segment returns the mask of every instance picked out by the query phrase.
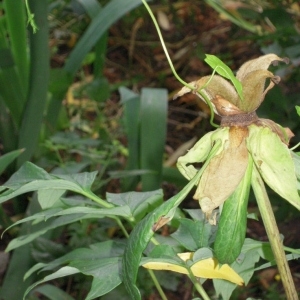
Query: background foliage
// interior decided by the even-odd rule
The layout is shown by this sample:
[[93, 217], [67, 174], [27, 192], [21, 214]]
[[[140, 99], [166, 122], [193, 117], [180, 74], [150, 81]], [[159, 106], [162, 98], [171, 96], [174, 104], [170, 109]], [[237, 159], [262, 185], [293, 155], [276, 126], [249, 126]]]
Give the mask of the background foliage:
[[[94, 299], [110, 291], [100, 299], [128, 298], [117, 270], [122, 256], [128, 234], [145, 214], [151, 212], [165, 200], [175, 195], [186, 182], [173, 166], [177, 158], [209, 129], [209, 110], [190, 95], [173, 103], [167, 102], [181, 85], [173, 79], [150, 19], [139, 0], [85, 0], [27, 1], [38, 28], [36, 34], [27, 23], [28, 17], [24, 1], [5, 1], [1, 2], [0, 37], [0, 132], [3, 155], [0, 160], [2, 178], [1, 197], [14, 198], [2, 204], [0, 211], [1, 231], [20, 220], [3, 235], [1, 250], [14, 250], [2, 276], [1, 297], [6, 300], [19, 300], [30, 285], [40, 280], [44, 284], [37, 286], [27, 299]], [[265, 53], [273, 53], [290, 58], [292, 64], [276, 69], [283, 82], [271, 91], [258, 113], [290, 128], [295, 133], [292, 145], [300, 138], [300, 122], [295, 110], [299, 95], [299, 4], [295, 1], [275, 1], [237, 2], [211, 0], [201, 1], [165, 1], [151, 1], [151, 7], [158, 19], [176, 68], [181, 76], [189, 81], [211, 72], [203, 62], [204, 53], [216, 54], [234, 70], [245, 61]], [[158, 246], [145, 250], [153, 258], [185, 249], [193, 251], [200, 247], [209, 247], [213, 241], [215, 233], [213, 228], [205, 228], [205, 238], [194, 237], [191, 229], [204, 227], [203, 218], [194, 202], [186, 201], [187, 210], [177, 209], [171, 224], [154, 237], [167, 245], [162, 251]], [[193, 295], [192, 283], [175, 275], [158, 272], [152, 284], [148, 279], [154, 277], [141, 268], [138, 283], [144, 299], [156, 296], [154, 287], [158, 281], [171, 299], [176, 299], [176, 293]], [[238, 287], [231, 299], [244, 299], [248, 296], [258, 296], [267, 299], [280, 299], [281, 288], [274, 276], [267, 280], [260, 272], [247, 289]], [[256, 221], [248, 220], [249, 236], [245, 247], [253, 253], [253, 259], [243, 266], [254, 269], [254, 263], [264, 258], [272, 266], [272, 256], [263, 242], [255, 243], [253, 239], [264, 241], [264, 231]], [[289, 229], [299, 214], [272, 194], [277, 219], [282, 222], [280, 228], [288, 245], [297, 248], [296, 233]], [[216, 280], [213, 285], [219, 294], [225, 288]], [[86, 258], [93, 257], [100, 265], [87, 265]], [[109, 270], [112, 275], [109, 283], [101, 285]], [[249, 210], [255, 212], [257, 208], [251, 196]], [[214, 295], [212, 284], [207, 281], [204, 286]], [[6, 180], [17, 170], [14, 178], [7, 184]], [[297, 274], [299, 266], [295, 263], [292, 270]], [[23, 282], [23, 275], [33, 266], [31, 270]], [[142, 236], [140, 225], [135, 233]], [[44, 283], [51, 279], [53, 284]]]

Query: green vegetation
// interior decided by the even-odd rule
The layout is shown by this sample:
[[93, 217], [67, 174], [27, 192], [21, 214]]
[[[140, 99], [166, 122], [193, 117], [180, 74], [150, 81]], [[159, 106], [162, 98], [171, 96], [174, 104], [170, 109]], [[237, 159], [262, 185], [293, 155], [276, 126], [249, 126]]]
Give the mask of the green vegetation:
[[[293, 221], [300, 216], [300, 153], [295, 142], [300, 132], [300, 108], [296, 105], [300, 91], [294, 87], [299, 77], [297, 63], [300, 54], [298, 50], [297, 11], [300, 7], [296, 2], [265, 1], [256, 5], [242, 3], [233, 7], [220, 1], [208, 0], [198, 5], [189, 1], [149, 1], [139, 0], [13, 1], [4, 0], [1, 6], [0, 39], [0, 134], [3, 154], [0, 158], [0, 171], [2, 182], [0, 189], [0, 226], [6, 252], [12, 253], [0, 286], [0, 298], [4, 300], [36, 299], [147, 299], [155, 297], [172, 300], [175, 294], [193, 299], [298, 299], [299, 291], [294, 283], [297, 279], [289, 265], [300, 257], [299, 245], [292, 245], [282, 238], [277, 220]], [[239, 42], [249, 40], [261, 52], [253, 59], [244, 59], [243, 64], [235, 63], [230, 53], [203, 54], [201, 42], [193, 51], [197, 63], [207, 69], [186, 82], [188, 63], [178, 64], [178, 57], [190, 51], [186, 43], [178, 43], [177, 38], [193, 31], [185, 25], [186, 13], [191, 20], [198, 19], [196, 6], [225, 20], [235, 31], [244, 30]], [[197, 110], [204, 107], [200, 138], [184, 144], [179, 129], [169, 132], [168, 101], [172, 97], [183, 104], [190, 95], [198, 98]], [[272, 283], [269, 291], [260, 286], [255, 275], [269, 268], [277, 268], [283, 288], [278, 282]], [[248, 237], [249, 221], [262, 220], [268, 239]], [[176, 136], [183, 145], [173, 152], [166, 146], [169, 135]], [[152, 58], [147, 58], [148, 53], [134, 54], [135, 46], [149, 44]], [[167, 90], [167, 74], [177, 79], [179, 90]], [[134, 61], [141, 63], [148, 73], [133, 70]], [[158, 65], [170, 64], [162, 71], [152, 66], [153, 60]], [[178, 52], [172, 42], [164, 42], [164, 36], [181, 45]], [[135, 38], [142, 26], [141, 39]], [[235, 73], [228, 65], [233, 65], [239, 70]], [[114, 66], [123, 72], [110, 72]], [[157, 43], [156, 26], [161, 44]], [[123, 46], [116, 51], [116, 42]], [[282, 78], [284, 89], [278, 84]], [[122, 34], [129, 33], [128, 41]]]

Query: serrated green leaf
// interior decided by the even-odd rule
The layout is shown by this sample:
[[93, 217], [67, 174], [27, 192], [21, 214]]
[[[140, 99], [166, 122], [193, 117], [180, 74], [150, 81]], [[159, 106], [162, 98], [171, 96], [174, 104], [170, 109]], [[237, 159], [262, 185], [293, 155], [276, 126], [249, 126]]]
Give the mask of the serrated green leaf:
[[241, 100], [243, 100], [244, 99], [243, 94], [243, 90], [241, 82], [235, 77], [231, 69], [217, 57], [213, 55], [207, 54], [206, 53], [206, 57], [204, 60], [207, 64], [219, 74], [232, 82]]

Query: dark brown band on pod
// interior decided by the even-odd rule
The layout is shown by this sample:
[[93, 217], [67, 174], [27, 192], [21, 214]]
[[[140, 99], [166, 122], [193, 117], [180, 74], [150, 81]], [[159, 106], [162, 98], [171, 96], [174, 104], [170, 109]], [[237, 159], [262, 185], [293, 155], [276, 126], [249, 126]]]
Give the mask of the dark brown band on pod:
[[221, 119], [221, 127], [240, 126], [247, 126], [259, 120], [258, 119], [256, 112], [255, 111], [247, 114], [238, 114], [226, 116], [222, 116]]

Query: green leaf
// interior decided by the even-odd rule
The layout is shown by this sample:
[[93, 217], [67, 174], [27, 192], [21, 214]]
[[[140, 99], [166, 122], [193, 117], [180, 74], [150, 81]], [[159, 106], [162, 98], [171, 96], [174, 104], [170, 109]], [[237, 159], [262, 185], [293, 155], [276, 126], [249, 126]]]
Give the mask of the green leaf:
[[188, 219], [179, 219], [180, 225], [177, 231], [170, 235], [175, 239], [189, 251], [195, 251], [200, 248], [208, 246], [208, 243], [211, 232], [211, 226], [206, 220], [200, 221], [195, 221]]
[[[95, 195], [89, 190], [96, 176], [97, 172], [87, 173], [83, 173], [71, 175], [51, 175], [42, 169], [27, 161], [1, 188], [2, 193], [0, 195], [0, 203], [17, 196], [29, 192], [39, 190], [68, 190], [94, 198]], [[45, 202], [48, 202], [47, 198]]]
[[94, 261], [101, 260], [114, 257], [121, 257], [124, 251], [125, 244], [123, 242], [119, 242], [111, 240], [102, 242], [90, 245], [89, 248], [79, 248], [72, 251], [52, 261], [45, 265], [39, 267], [33, 266], [32, 269], [44, 271], [54, 270], [61, 265], [68, 264], [73, 261]]
[[86, 299], [94, 299], [103, 295], [109, 292], [119, 285], [122, 281], [119, 272], [120, 267], [121, 259], [120, 257], [111, 257], [109, 258], [107, 257], [103, 259], [91, 260], [84, 260], [80, 261], [80, 260], [71, 261], [70, 265], [80, 270], [84, 275], [90, 275], [94, 277], [91, 289]]
[[151, 174], [145, 174], [141, 176], [142, 180], [142, 187], [143, 191], [148, 191], [157, 189], [161, 187], [162, 176], [163, 158], [166, 140], [167, 116], [168, 97], [166, 89], [143, 88], [141, 94], [140, 117], [140, 168], [146, 170], [150, 170], [154, 172]]
[[281, 140], [277, 134], [267, 127], [259, 127], [255, 125], [251, 125], [249, 128], [249, 137], [247, 143], [247, 148], [251, 154], [257, 168], [263, 179], [268, 185], [270, 187], [283, 198], [287, 200], [291, 204], [300, 210], [300, 198], [297, 189], [297, 179], [295, 173], [295, 165], [292, 158], [291, 153], [287, 146]]
[[[120, 272], [120, 262], [124, 249], [124, 243], [112, 241], [107, 241], [91, 245], [89, 248], [82, 248], [76, 249], [57, 259], [47, 264], [36, 264], [28, 273], [39, 270], [42, 271], [47, 271], [55, 269], [60, 265], [67, 264], [71, 267], [86, 275], [94, 276], [92, 283], [91, 289], [86, 299], [94, 299], [103, 295], [109, 292], [121, 283]], [[40, 283], [41, 281], [35, 284], [35, 285]], [[44, 280], [48, 277], [47, 275]]]
[[9, 164], [13, 162], [13, 161], [25, 150], [22, 149], [18, 150], [12, 151], [0, 157], [0, 174], [2, 174]]
[[296, 105], [295, 107], [298, 115], [300, 116], [300, 106], [298, 106]]
[[38, 190], [37, 194], [38, 196], [38, 200], [40, 205], [43, 210], [49, 208], [53, 207], [54, 204], [58, 201], [59, 201], [60, 197], [64, 194], [66, 190], [56, 190], [52, 189], [54, 190]]
[[[127, 161], [126, 170], [140, 170], [140, 97], [139, 95], [124, 87], [120, 87], [119, 91], [121, 99], [124, 109], [124, 113], [123, 117], [125, 128], [124, 127], [127, 137], [128, 149], [129, 155]], [[132, 176], [132, 175], [122, 180], [122, 188], [124, 191], [133, 190], [136, 186], [139, 180], [139, 176]]]
[[212, 150], [203, 167], [178, 194], [174, 196], [145, 217], [144, 219], [137, 224], [131, 233], [123, 257], [122, 272], [123, 282], [128, 292], [134, 300], [140, 300], [141, 296], [136, 284], [136, 280], [140, 261], [144, 250], [154, 234], [154, 230], [161, 222], [163, 223], [171, 219], [175, 212], [176, 207], [182, 202], [189, 192], [198, 181], [204, 169], [210, 161], [211, 157], [213, 157], [220, 148], [220, 141], [217, 141]]
[[132, 217], [130, 209], [126, 204], [125, 206], [109, 208], [89, 207], [79, 206], [68, 208], [51, 208], [22, 219], [16, 222], [12, 225], [7, 228], [6, 231], [15, 226], [29, 221], [34, 220], [36, 224], [42, 221], [46, 221], [54, 217], [70, 215], [76, 215], [81, 214], [85, 218], [98, 218], [119, 216], [128, 217]]
[[133, 9], [142, 3], [140, 0], [127, 0], [125, 3], [124, 0], [112, 0], [104, 7], [100, 11], [97, 16], [94, 17], [91, 23], [75, 47], [65, 65], [65, 70], [70, 73], [74, 75], [80, 66], [84, 58], [90, 50], [94, 47], [98, 40], [110, 27], [114, 23], [125, 14]]
[[75, 299], [61, 289], [53, 285], [47, 284], [45, 284], [34, 289], [33, 292], [41, 294], [47, 297], [51, 300], [73, 300]]
[[43, 234], [52, 229], [84, 219], [89, 218], [93, 218], [94, 216], [89, 215], [85, 215], [80, 213], [78, 214], [74, 214], [66, 216], [59, 217], [54, 220], [49, 220], [46, 222], [42, 224], [37, 224], [41, 226], [33, 227], [30, 234], [24, 235], [23, 235], [12, 240], [8, 245], [5, 251], [10, 251], [21, 246], [26, 244], [32, 241]]
[[243, 94], [243, 90], [241, 82], [235, 77], [231, 69], [217, 57], [213, 55], [207, 54], [206, 55], [205, 62], [220, 75], [231, 81], [235, 88], [241, 100], [243, 100], [244, 99]]
[[79, 270], [75, 268], [67, 266], [66, 266], [64, 267], [63, 267], [56, 272], [43, 278], [43, 279], [37, 282], [36, 282], [27, 289], [24, 295], [23, 300], [25, 300], [27, 294], [35, 287], [41, 283], [42, 283], [55, 279], [71, 275], [79, 273]]
[[107, 193], [106, 195], [107, 201], [115, 205], [123, 207], [129, 207], [131, 216], [132, 216], [139, 220], [149, 211], [151, 207], [155, 207], [162, 203], [163, 199], [163, 190], [155, 190], [157, 191], [145, 192], [130, 192], [118, 194]]
[[30, 44], [30, 70], [29, 87], [26, 93], [27, 97], [26, 102], [22, 116], [19, 133], [18, 148], [24, 148], [26, 149], [23, 154], [18, 157], [17, 162], [17, 166], [20, 167], [25, 161], [30, 160], [36, 149], [40, 135], [46, 106], [48, 90], [49, 70], [49, 48], [48, 44], [49, 38], [49, 32], [47, 19], [48, 15], [48, 5], [45, 1], [33, 0], [30, 3], [32, 12], [38, 16], [36, 19], [39, 29], [35, 34], [31, 31], [29, 32]]

